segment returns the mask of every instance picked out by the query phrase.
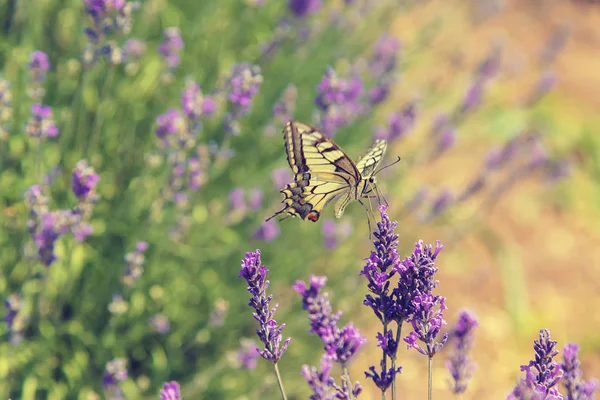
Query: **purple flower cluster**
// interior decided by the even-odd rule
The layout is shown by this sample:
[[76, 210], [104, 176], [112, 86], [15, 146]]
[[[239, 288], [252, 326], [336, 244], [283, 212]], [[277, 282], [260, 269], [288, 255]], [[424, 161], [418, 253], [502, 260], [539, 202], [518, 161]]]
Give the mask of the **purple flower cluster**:
[[28, 318], [23, 311], [23, 302], [22, 295], [18, 293], [13, 293], [6, 298], [4, 302], [6, 313], [2, 320], [7, 324], [11, 341], [13, 343], [19, 343], [22, 339], [22, 334], [25, 327], [25, 323], [27, 322]]
[[388, 126], [384, 127], [380, 126], [375, 129], [374, 136], [377, 139], [385, 139], [389, 142], [400, 139], [410, 133], [414, 126], [417, 113], [417, 101], [413, 101], [408, 103], [401, 109], [393, 113], [388, 116]]
[[[445, 299], [441, 296], [432, 294], [432, 290], [436, 287], [438, 282], [434, 280], [434, 275], [437, 270], [434, 263], [442, 247], [438, 240], [435, 250], [429, 245], [425, 246], [422, 240], [416, 243], [412, 255], [401, 261], [397, 250], [398, 236], [395, 232], [398, 222], [392, 222], [387, 214], [387, 207], [383, 204], [379, 209], [381, 220], [377, 225], [378, 229], [374, 234], [375, 238], [374, 243], [375, 250], [371, 253], [361, 274], [366, 277], [370, 294], [366, 295], [364, 304], [372, 310], [383, 325], [383, 332], [377, 334], [378, 346], [382, 349], [381, 372], [377, 372], [374, 366], [370, 367], [370, 372], [365, 372], [366, 376], [372, 379], [377, 387], [384, 391], [390, 387], [400, 369], [396, 367], [396, 356], [401, 328], [403, 322], [411, 322], [414, 331], [404, 338], [408, 345], [431, 358], [438, 352], [448, 339], [445, 334], [439, 342], [435, 341], [444, 322], [442, 313], [445, 308]], [[395, 288], [391, 288], [391, 278], [397, 274], [399, 278]], [[397, 325], [396, 335], [390, 328], [390, 324], [394, 320]], [[392, 361], [392, 367], [387, 369], [387, 358]], [[424, 347], [418, 346], [417, 341], [424, 342]]]
[[10, 123], [12, 120], [12, 115], [13, 111], [12, 106], [12, 92], [10, 82], [2, 77], [0, 74], [0, 142], [7, 141], [10, 130]]
[[175, 381], [170, 381], [172, 382], [164, 383], [163, 387], [160, 392], [160, 400], [182, 400], [180, 389], [180, 385]]
[[248, 208], [255, 211], [261, 209], [264, 196], [264, 192], [260, 189], [256, 188], [252, 189], [247, 193], [244, 189], [238, 187], [233, 189], [229, 192], [228, 199], [231, 212], [246, 211]]
[[263, 77], [259, 66], [246, 63], [240, 63], [233, 66], [226, 83], [226, 90], [229, 107], [229, 111], [225, 116], [225, 129], [227, 133], [234, 135], [238, 135], [242, 132], [238, 121], [249, 112], [253, 99], [258, 92], [263, 81]]
[[[193, 125], [197, 123], [201, 117], [206, 117], [212, 115], [216, 110], [216, 104], [211, 97], [203, 94], [199, 85], [195, 81], [188, 79], [185, 84], [181, 101], [182, 110], [189, 123]], [[199, 129], [199, 127], [193, 127], [190, 129]]]
[[364, 85], [362, 80], [359, 76], [355, 75], [348, 79], [344, 79], [337, 74], [334, 69], [328, 68], [325, 75], [317, 86], [318, 95], [315, 99], [315, 103], [320, 113], [318, 117], [320, 127], [326, 135], [333, 136], [338, 129], [350, 123], [358, 116], [364, 112], [365, 108], [363, 102]]
[[557, 76], [555, 72], [551, 70], [543, 72], [538, 78], [534, 86], [526, 98], [525, 103], [526, 106], [533, 106], [547, 94], [556, 86], [557, 82]]
[[90, 26], [85, 29], [85, 33], [89, 40], [87, 48], [84, 54], [84, 60], [89, 64], [96, 62], [101, 55], [109, 62], [113, 64], [120, 64], [123, 60], [123, 51], [114, 40], [118, 37], [128, 35], [131, 31], [133, 22], [132, 13], [141, 5], [137, 2], [124, 0], [84, 0], [84, 9], [90, 20]]
[[500, 67], [501, 57], [501, 47], [496, 44], [490, 51], [484, 60], [481, 61], [477, 67], [471, 83], [465, 93], [462, 101], [455, 113], [455, 118], [460, 118], [466, 114], [475, 110], [481, 105], [485, 91], [490, 82], [498, 73]]
[[28, 137], [39, 139], [50, 137], [54, 137], [58, 135], [59, 131], [53, 119], [53, 114], [50, 106], [34, 103], [31, 107], [31, 116], [29, 119], [25, 128], [25, 132]]
[[446, 367], [450, 372], [452, 379], [449, 383], [451, 391], [455, 394], [459, 394], [464, 392], [471, 377], [476, 367], [470, 358], [470, 353], [472, 349], [474, 341], [474, 331], [477, 327], [479, 323], [476, 316], [472, 313], [465, 310], [461, 310], [458, 316], [458, 320], [451, 332], [449, 339], [453, 347], [453, 351], [448, 358], [446, 362]]
[[369, 101], [371, 105], [377, 105], [386, 99], [390, 93], [391, 87], [396, 82], [396, 69], [398, 54], [401, 46], [399, 41], [387, 33], [384, 33], [375, 44], [373, 50], [373, 54], [369, 62], [370, 75], [375, 82], [374, 86], [369, 90], [368, 95]]
[[122, 358], [116, 358], [106, 363], [105, 372], [103, 378], [103, 385], [107, 398], [117, 399], [122, 398], [122, 392], [119, 386], [120, 383], [128, 378], [127, 361]]
[[123, 284], [128, 287], [132, 287], [137, 281], [141, 276], [143, 272], [143, 265], [145, 261], [145, 257], [144, 254], [148, 247], [148, 243], [144, 241], [139, 241], [136, 245], [135, 251], [127, 253], [125, 256], [126, 265], [126, 269], [121, 279]]
[[[294, 290], [302, 296], [304, 310], [309, 312], [310, 332], [318, 336], [324, 344], [325, 355], [322, 360], [321, 372], [312, 371], [307, 366], [303, 366], [303, 373], [316, 396], [325, 389], [322, 384], [327, 384], [329, 388], [334, 389], [338, 396], [348, 396], [352, 390], [352, 396], [357, 396], [363, 389], [357, 381], [352, 388], [346, 378], [341, 388], [334, 385], [334, 381], [327, 379], [325, 383], [322, 379], [316, 379], [320, 377], [327, 376], [332, 362], [340, 363], [344, 369], [349, 362], [366, 340], [352, 322], [349, 323], [342, 328], [337, 327], [342, 314], [340, 310], [334, 314], [327, 293], [319, 293], [328, 279], [324, 276], [310, 275], [308, 286], [304, 281], [298, 281], [293, 285]], [[336, 397], [345, 399], [349, 397]]]
[[456, 128], [451, 124], [449, 116], [441, 112], [434, 120], [430, 135], [433, 141], [431, 160], [435, 160], [439, 157], [455, 144], [457, 137]]
[[45, 266], [50, 266], [56, 259], [54, 252], [55, 241], [70, 230], [76, 240], [82, 241], [93, 232], [88, 222], [91, 216], [93, 205], [98, 197], [95, 191], [95, 187], [99, 180], [98, 176], [85, 160], [81, 160], [77, 164], [73, 174], [72, 190], [78, 201], [77, 206], [72, 209], [59, 210], [51, 211], [48, 206], [49, 202], [42, 186], [38, 185], [31, 186], [25, 194], [25, 198], [30, 210], [29, 214], [28, 229], [35, 242], [39, 259]]
[[270, 220], [262, 223], [254, 232], [252, 236], [254, 240], [257, 240], [267, 242], [271, 242], [279, 236], [280, 232], [280, 228], [278, 222], [274, 219]]
[[255, 310], [253, 316], [259, 324], [259, 328], [256, 332], [261, 342], [266, 346], [260, 353], [261, 357], [275, 364], [276, 364], [286, 351], [291, 338], [287, 338], [281, 345], [282, 338], [282, 334], [285, 324], [278, 325], [274, 318], [275, 313], [278, 305], [268, 308], [272, 299], [272, 295], [267, 296], [266, 291], [270, 283], [266, 278], [268, 270], [261, 263], [260, 254], [260, 249], [253, 252], [248, 252], [242, 262], [239, 277], [242, 277], [248, 284], [247, 290], [251, 295], [249, 306]]
[[47, 54], [41, 51], [33, 51], [30, 55], [30, 61], [28, 65], [28, 69], [29, 75], [27, 92], [31, 100], [38, 103], [44, 97], [45, 93], [44, 84], [45, 84], [47, 71], [50, 69], [50, 65]]
[[294, 17], [299, 18], [304, 18], [310, 15], [314, 14], [319, 11], [322, 6], [322, 0], [288, 0], [288, 8]]
[[594, 394], [599, 388], [599, 382], [595, 379], [591, 379], [587, 381], [583, 381], [583, 374], [580, 368], [580, 364], [578, 357], [579, 346], [571, 343], [566, 345], [563, 350], [563, 362], [559, 365], [564, 375], [562, 380], [566, 393], [566, 400], [591, 400], [594, 398]]
[[158, 51], [164, 58], [169, 75], [178, 67], [181, 61], [180, 56], [181, 51], [184, 47], [184, 43], [181, 37], [181, 30], [177, 27], [169, 27], [164, 30], [163, 35], [163, 40], [159, 46]]
[[255, 369], [257, 364], [256, 360], [260, 355], [259, 351], [254, 340], [246, 338], [242, 338], [240, 341], [240, 349], [237, 351], [236, 356], [241, 368], [251, 370]]
[[557, 342], [550, 339], [550, 332], [543, 328], [540, 332], [539, 340], [534, 341], [535, 358], [526, 365], [521, 365], [521, 371], [525, 372], [525, 377], [522, 378], [518, 384], [508, 396], [506, 400], [522, 400], [529, 399], [552, 400], [563, 400], [563, 396], [559, 393], [557, 384], [562, 379], [563, 373], [560, 364], [554, 361], [554, 357], [558, 354], [556, 347]]

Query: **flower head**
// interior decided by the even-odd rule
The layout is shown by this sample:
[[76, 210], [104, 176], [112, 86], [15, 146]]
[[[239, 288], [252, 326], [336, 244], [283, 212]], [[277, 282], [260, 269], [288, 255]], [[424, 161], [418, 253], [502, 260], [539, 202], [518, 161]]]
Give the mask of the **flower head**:
[[466, 390], [468, 381], [471, 377], [475, 367], [474, 363], [470, 359], [470, 352], [472, 348], [474, 340], [474, 330], [478, 325], [478, 320], [474, 314], [465, 310], [461, 310], [456, 324], [450, 334], [450, 340], [453, 346], [453, 351], [446, 361], [446, 366], [452, 377], [452, 381], [449, 381], [451, 391], [456, 394], [462, 393]]
[[189, 121], [195, 123], [203, 116], [209, 116], [216, 111], [216, 104], [211, 97], [203, 94], [198, 84], [192, 80], [187, 80], [185, 84], [181, 101], [183, 113]]
[[50, 106], [34, 103], [31, 107], [31, 116], [27, 123], [25, 130], [26, 135], [30, 137], [40, 139], [50, 137], [54, 137], [58, 135], [59, 131], [53, 119], [52, 109]]
[[303, 18], [314, 13], [318, 12], [322, 5], [322, 0], [288, 0], [288, 8], [296, 18]]
[[96, 186], [100, 179], [99, 175], [95, 172], [93, 168], [89, 166], [86, 160], [79, 160], [76, 165], [72, 175], [72, 186], [73, 194], [81, 201], [91, 197]]
[[255, 230], [252, 236], [254, 240], [258, 240], [268, 242], [275, 240], [279, 235], [281, 231], [279, 225], [275, 219], [270, 220], [262, 223], [259, 228]]
[[160, 392], [160, 400], [183, 400], [180, 392], [180, 385], [176, 381], [172, 381], [164, 384], [163, 383], [163, 387]]
[[591, 379], [587, 381], [583, 381], [583, 374], [580, 368], [580, 363], [577, 356], [580, 347], [572, 343], [565, 345], [563, 351], [563, 362], [559, 365], [563, 373], [563, 383], [566, 393], [566, 398], [569, 400], [592, 400], [594, 392], [598, 390], [599, 384], [596, 379]]
[[256, 359], [260, 356], [260, 352], [256, 345], [255, 341], [251, 339], [245, 338], [240, 339], [241, 344], [240, 348], [237, 352], [237, 358], [239, 362], [241, 367], [250, 370], [256, 369]]
[[177, 27], [169, 27], [164, 30], [163, 35], [163, 40], [159, 46], [158, 51], [164, 57], [167, 67], [170, 72], [174, 71], [180, 65], [180, 53], [184, 45], [181, 35], [181, 30]]
[[260, 340], [266, 346], [260, 353], [261, 357], [275, 364], [278, 362], [285, 352], [289, 343], [292, 338], [287, 338], [282, 345], [282, 334], [285, 324], [278, 325], [274, 318], [277, 305], [270, 309], [269, 306], [272, 299], [271, 295], [267, 296], [266, 291], [270, 282], [265, 278], [268, 271], [261, 263], [260, 254], [260, 249], [253, 252], [248, 252], [242, 262], [241, 268], [239, 276], [243, 278], [248, 284], [247, 290], [252, 295], [249, 304], [255, 311], [253, 315], [260, 325], [256, 332]]
[[558, 382], [562, 379], [563, 373], [559, 363], [555, 362], [554, 358], [558, 353], [555, 347], [557, 342], [551, 340], [549, 331], [543, 328], [540, 332], [539, 340], [534, 341], [535, 358], [526, 365], [521, 365], [521, 371], [525, 372], [525, 376], [508, 396], [506, 400], [529, 399], [562, 399], [557, 387]]

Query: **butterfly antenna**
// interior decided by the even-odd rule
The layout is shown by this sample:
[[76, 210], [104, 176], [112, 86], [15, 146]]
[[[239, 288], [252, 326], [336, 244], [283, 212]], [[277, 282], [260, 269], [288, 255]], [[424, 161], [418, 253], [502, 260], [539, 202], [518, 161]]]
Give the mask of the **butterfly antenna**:
[[397, 159], [397, 160], [393, 162], [382, 167], [374, 172], [373, 175], [375, 175], [382, 171], [383, 170], [396, 164], [401, 161], [401, 157], [399, 155]]
[[[267, 222], [277, 216], [281, 214], [285, 211], [285, 208], [276, 212], [271, 216], [266, 219], [265, 222]], [[287, 218], [283, 218], [282, 220], [286, 219]]]

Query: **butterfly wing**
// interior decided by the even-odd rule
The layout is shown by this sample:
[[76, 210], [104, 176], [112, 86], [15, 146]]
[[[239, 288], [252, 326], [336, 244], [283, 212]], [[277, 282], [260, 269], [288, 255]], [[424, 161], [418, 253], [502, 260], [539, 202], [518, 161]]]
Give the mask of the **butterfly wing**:
[[365, 154], [357, 160], [356, 166], [358, 170], [363, 178], [369, 177], [373, 175], [378, 165], [382, 160], [386, 150], [387, 146], [387, 142], [382, 139], [377, 139], [365, 153]]
[[330, 139], [314, 128], [306, 124], [294, 121], [289, 121], [284, 128], [284, 139], [288, 162], [295, 175], [295, 181], [280, 191], [285, 195], [283, 202], [285, 207], [268, 219], [285, 212], [291, 216], [296, 216], [316, 222], [319, 218], [324, 208], [333, 200], [349, 196], [361, 178], [360, 173], [353, 161]]

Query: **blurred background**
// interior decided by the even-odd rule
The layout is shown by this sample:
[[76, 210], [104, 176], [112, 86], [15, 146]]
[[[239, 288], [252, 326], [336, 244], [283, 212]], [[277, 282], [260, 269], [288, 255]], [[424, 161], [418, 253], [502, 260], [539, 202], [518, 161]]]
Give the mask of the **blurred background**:
[[[310, 391], [299, 370], [303, 364], [318, 366], [322, 344], [310, 332], [306, 313], [292, 283], [325, 274], [332, 307], [343, 312], [342, 322], [353, 321], [368, 340], [350, 367], [351, 377], [364, 385], [360, 399], [379, 399], [381, 394], [362, 372], [379, 363], [375, 337], [379, 327], [372, 311], [362, 305], [367, 281], [359, 275], [372, 248], [365, 211], [354, 202], [336, 222], [330, 205], [316, 224], [296, 219], [263, 223], [280, 205], [279, 189], [291, 180], [280, 131], [290, 117], [319, 127], [356, 160], [376, 136], [389, 139], [385, 164], [401, 155], [403, 161], [379, 174], [378, 181], [388, 201], [390, 217], [398, 222], [400, 256], [409, 256], [416, 240], [445, 245], [438, 259], [437, 293], [446, 297], [445, 318], [451, 328], [460, 309], [472, 310], [480, 320], [472, 356], [478, 367], [462, 399], [505, 398], [520, 377], [520, 366], [533, 358], [533, 343], [542, 328], [549, 329], [560, 350], [566, 343], [578, 343], [585, 378], [600, 377], [600, 317], [593, 307], [600, 302], [599, 240], [600, 116], [600, 5], [592, 1], [518, 0], [421, 1], [222, 1], [148, 0], [141, 2], [55, 0], [29, 1], [0, 0], [0, 269], [0, 293], [5, 302], [5, 321], [0, 328], [0, 397], [16, 399], [83, 399], [106, 398], [156, 398], [164, 381], [178, 380], [185, 399], [276, 399], [280, 397], [271, 365], [248, 351], [257, 340], [245, 282], [237, 276], [244, 253], [261, 248], [279, 323], [287, 323], [283, 335], [293, 339], [279, 366], [289, 399], [308, 398]], [[397, 381], [402, 399], [426, 398], [426, 358], [401, 344], [398, 358], [403, 370]], [[434, 399], [452, 398], [444, 364], [449, 348], [434, 357]], [[89, 190], [72, 190], [73, 173]]]

